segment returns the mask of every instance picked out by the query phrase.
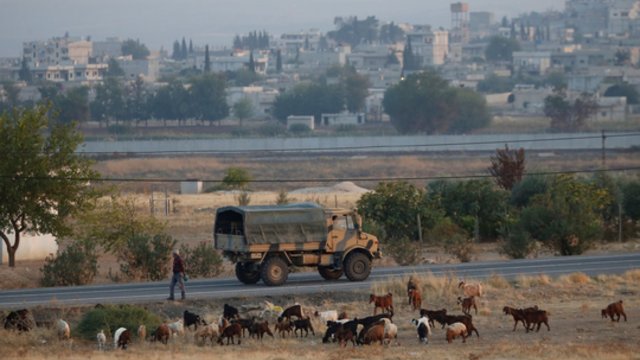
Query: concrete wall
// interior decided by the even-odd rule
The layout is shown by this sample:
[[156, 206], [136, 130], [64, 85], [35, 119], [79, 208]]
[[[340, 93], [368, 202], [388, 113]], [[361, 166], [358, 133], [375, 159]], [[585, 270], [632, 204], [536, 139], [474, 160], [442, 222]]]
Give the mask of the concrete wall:
[[[20, 244], [16, 253], [16, 261], [29, 260], [41, 260], [50, 254], [54, 254], [57, 253], [58, 247], [56, 240], [56, 238], [51, 235], [36, 235], [23, 233], [21, 237]], [[8, 255], [6, 246], [4, 241], [0, 241], [1, 245], [0, 250], [1, 255], [0, 259], [0, 263], [4, 264], [8, 263]], [[9, 234], [12, 244], [13, 242], [13, 234]]]
[[[507, 144], [512, 148], [521, 147], [527, 150], [539, 151], [558, 150], [598, 150], [602, 147], [600, 133], [566, 133], [562, 134], [511, 134], [489, 135], [438, 135], [434, 136], [420, 135], [415, 136], [361, 137], [319, 137], [297, 138], [250, 138], [186, 140], [108, 141], [95, 141], [87, 142], [77, 151], [82, 152], [115, 153], [140, 152], [169, 152], [174, 151], [182, 153], [195, 152], [263, 151], [287, 149], [303, 150], [307, 148], [319, 152], [404, 152], [427, 151], [493, 151]], [[606, 149], [624, 149], [640, 145], [640, 136], [618, 136], [625, 133], [607, 132]]]

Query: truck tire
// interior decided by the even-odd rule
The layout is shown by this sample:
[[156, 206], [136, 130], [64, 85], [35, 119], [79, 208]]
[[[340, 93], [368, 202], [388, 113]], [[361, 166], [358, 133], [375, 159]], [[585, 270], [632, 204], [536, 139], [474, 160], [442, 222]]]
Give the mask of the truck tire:
[[264, 283], [269, 286], [278, 286], [284, 284], [287, 279], [288, 275], [288, 266], [286, 262], [281, 257], [277, 256], [273, 256], [266, 259], [263, 263], [261, 267], [261, 277]]
[[371, 271], [371, 261], [368, 256], [363, 253], [358, 251], [354, 251], [349, 254], [346, 258], [343, 266], [346, 277], [351, 281], [362, 281], [368, 278]]
[[340, 278], [343, 274], [343, 270], [341, 269], [334, 269], [328, 266], [318, 266], [318, 271], [321, 276], [326, 280], [336, 280]]
[[260, 269], [253, 269], [252, 263], [248, 263], [236, 262], [235, 272], [236, 276], [242, 283], [250, 285], [255, 284], [260, 280]]

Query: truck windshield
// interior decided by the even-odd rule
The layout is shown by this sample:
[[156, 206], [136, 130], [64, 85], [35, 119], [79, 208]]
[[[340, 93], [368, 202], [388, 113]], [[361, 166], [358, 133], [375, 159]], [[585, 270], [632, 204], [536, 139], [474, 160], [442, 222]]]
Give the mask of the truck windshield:
[[338, 229], [347, 230], [345, 229], [353, 230], [354, 228], [354, 224], [352, 218], [349, 216], [339, 216], [334, 220], [333, 227], [334, 229]]

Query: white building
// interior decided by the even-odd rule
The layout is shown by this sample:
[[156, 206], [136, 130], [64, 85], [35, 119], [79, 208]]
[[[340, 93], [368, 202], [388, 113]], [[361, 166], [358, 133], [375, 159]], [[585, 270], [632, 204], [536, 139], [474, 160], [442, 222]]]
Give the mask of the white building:
[[[51, 254], [56, 254], [58, 250], [58, 245], [55, 237], [49, 234], [43, 235], [28, 233], [22, 233], [21, 236], [20, 244], [16, 252], [16, 261], [27, 260], [42, 260]], [[6, 245], [4, 241], [0, 241], [0, 264], [8, 262], [8, 255]], [[13, 244], [13, 233], [7, 234]]]
[[92, 52], [92, 56], [103, 61], [109, 58], [117, 58], [122, 56], [122, 41], [118, 38], [113, 37], [111, 38], [107, 38], [102, 41], [93, 41]]
[[269, 116], [273, 104], [279, 93], [276, 89], [262, 87], [260, 86], [248, 86], [246, 87], [231, 87], [227, 89], [227, 103], [231, 106], [244, 99], [248, 99], [251, 103], [253, 111], [252, 116]]
[[355, 113], [343, 112], [333, 114], [325, 113], [321, 114], [321, 124], [324, 126], [354, 125], [361, 125], [365, 123], [365, 113]]
[[427, 66], [442, 65], [447, 57], [449, 50], [448, 31], [440, 30], [433, 31], [429, 25], [415, 25], [413, 31], [407, 33], [407, 41], [411, 42], [413, 54], [418, 58], [421, 66]]
[[543, 75], [551, 66], [551, 52], [542, 52], [534, 51], [532, 52], [518, 51], [513, 53], [513, 64], [514, 72], [525, 72], [530, 74]]
[[632, 31], [634, 22], [638, 21], [640, 10], [640, 1], [636, 0], [617, 0], [608, 6], [608, 31], [609, 35], [629, 35]]
[[159, 76], [159, 63], [157, 58], [150, 57], [146, 59], [134, 59], [130, 56], [125, 57], [121, 57], [117, 59], [118, 64], [122, 69], [127, 79], [131, 80], [135, 80], [138, 76], [142, 76], [145, 81], [153, 82], [157, 80]]
[[66, 65], [61, 65], [39, 66], [31, 69], [34, 80], [45, 80], [55, 82], [80, 82], [88, 84], [94, 82], [102, 80], [105, 72], [107, 71], [108, 65], [106, 64], [68, 64]]

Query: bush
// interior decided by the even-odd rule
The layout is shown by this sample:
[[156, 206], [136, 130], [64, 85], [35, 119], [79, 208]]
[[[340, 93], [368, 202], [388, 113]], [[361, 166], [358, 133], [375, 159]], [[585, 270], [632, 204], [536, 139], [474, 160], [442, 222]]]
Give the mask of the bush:
[[548, 187], [546, 178], [541, 176], [526, 176], [523, 180], [515, 184], [511, 191], [510, 203], [515, 206], [521, 208], [528, 206], [532, 197], [538, 194], [544, 193]]
[[171, 254], [176, 242], [172, 237], [166, 234], [158, 234], [153, 236], [145, 234], [139, 234], [128, 239], [127, 245], [121, 248], [118, 254], [118, 260], [121, 262], [120, 267], [121, 272], [129, 279], [146, 280], [156, 281], [166, 278], [172, 264], [171, 259]]
[[129, 329], [133, 336], [137, 336], [137, 329], [139, 325], [144, 324], [150, 334], [150, 330], [154, 329], [162, 323], [161, 319], [156, 315], [141, 307], [130, 305], [105, 305], [104, 307], [91, 309], [90, 311], [86, 312], [77, 327], [77, 333], [83, 338], [90, 341], [95, 341], [95, 337], [97, 332], [104, 329], [106, 337], [110, 339], [117, 328], [122, 327]]
[[294, 124], [289, 127], [288, 131], [296, 135], [306, 134], [310, 132], [311, 132], [311, 130], [308, 125], [302, 124]]
[[192, 248], [183, 244], [180, 249], [181, 255], [184, 261], [185, 267], [185, 271], [190, 277], [195, 278], [204, 277], [202, 278], [218, 276], [222, 271], [222, 259], [218, 252], [215, 250], [210, 242], [204, 241]]
[[286, 134], [286, 129], [283, 125], [279, 124], [269, 124], [261, 126], [257, 129], [257, 133], [263, 136], [270, 137], [274, 137]]
[[276, 204], [279, 205], [285, 205], [289, 203], [290, 201], [290, 199], [288, 197], [288, 193], [283, 189], [279, 191], [278, 196], [276, 200]]
[[225, 176], [222, 180], [222, 184], [228, 189], [242, 189], [246, 187], [250, 183], [251, 179], [251, 175], [246, 169], [235, 167], [228, 168]]
[[508, 256], [513, 259], [522, 259], [527, 257], [535, 251], [538, 247], [538, 243], [532, 238], [530, 233], [525, 230], [520, 224], [514, 224], [511, 228], [505, 231], [505, 238], [500, 248], [500, 252]]
[[61, 286], [84, 285], [92, 282], [96, 275], [98, 270], [97, 261], [98, 257], [94, 247], [80, 242], [76, 242], [62, 251], [54, 258], [52, 254], [46, 258], [44, 266], [40, 270], [43, 275], [41, 282], [42, 286]]
[[388, 242], [385, 248], [385, 252], [392, 256], [395, 261], [401, 266], [405, 266], [417, 264], [421, 259], [421, 254], [419, 250], [419, 245], [417, 242], [411, 241], [406, 238], [402, 238]]
[[239, 206], [247, 206], [249, 205], [251, 201], [251, 198], [248, 191], [243, 191], [239, 193], [235, 198], [238, 203]]

